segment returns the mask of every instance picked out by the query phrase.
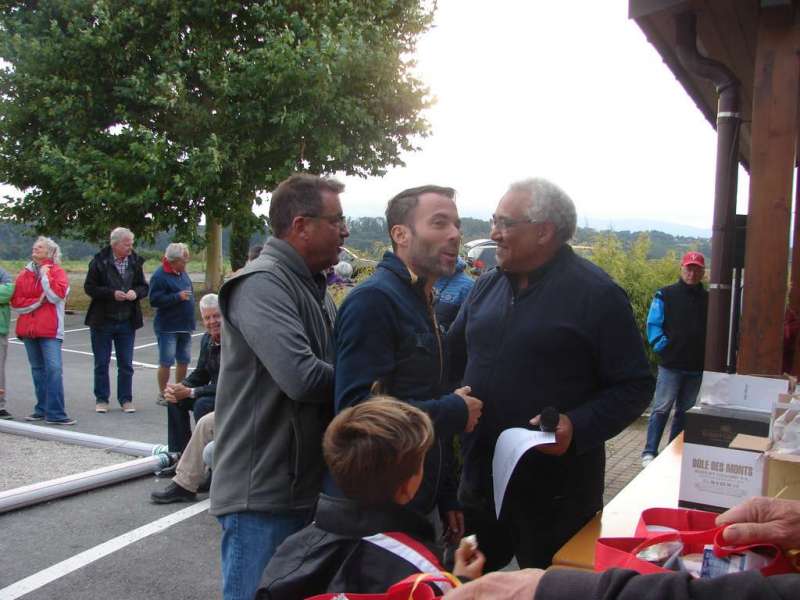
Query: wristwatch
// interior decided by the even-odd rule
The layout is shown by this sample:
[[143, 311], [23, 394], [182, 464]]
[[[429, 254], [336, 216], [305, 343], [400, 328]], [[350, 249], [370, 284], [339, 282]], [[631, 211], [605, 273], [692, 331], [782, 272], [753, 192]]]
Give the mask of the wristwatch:
[[190, 392], [189, 394], [190, 398], [195, 399], [195, 392], [196, 388], [190, 388]]

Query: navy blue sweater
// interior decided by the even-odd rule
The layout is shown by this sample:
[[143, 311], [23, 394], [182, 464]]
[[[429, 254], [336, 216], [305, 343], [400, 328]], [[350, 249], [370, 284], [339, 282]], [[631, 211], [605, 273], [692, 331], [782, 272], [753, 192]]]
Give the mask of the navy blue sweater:
[[433, 421], [438, 442], [426, 456], [424, 478], [420, 489], [410, 508], [427, 513], [438, 503], [440, 511], [455, 508], [455, 493], [448, 494], [445, 481], [450, 475], [443, 467], [449, 462], [453, 435], [464, 430], [467, 420], [466, 405], [462, 398], [444, 387], [447, 366], [443, 363], [446, 353], [442, 340], [434, 329], [432, 307], [424, 297], [421, 282], [413, 283], [405, 264], [391, 252], [387, 252], [372, 277], [352, 290], [340, 308], [335, 325], [336, 358], [335, 373], [335, 399], [337, 412], [369, 398], [376, 383], [379, 391], [396, 397], [425, 411]]
[[498, 434], [509, 427], [523, 427], [546, 406], [553, 406], [570, 417], [574, 427], [573, 443], [565, 456], [553, 457], [534, 452], [525, 463], [541, 474], [542, 495], [575, 495], [584, 499], [587, 512], [601, 508], [605, 460], [604, 442], [624, 429], [642, 413], [652, 397], [654, 382], [627, 296], [599, 267], [576, 255], [566, 244], [549, 263], [529, 275], [529, 287], [518, 291], [504, 271], [497, 269], [482, 276], [465, 302], [448, 336], [454, 378], [463, 375], [463, 383], [472, 387], [473, 394], [484, 402], [481, 420], [472, 434], [465, 434], [462, 449], [464, 461], [459, 499], [468, 504], [491, 507], [491, 462]]
[[159, 266], [151, 276], [150, 281], [149, 299], [151, 306], [157, 309], [154, 321], [154, 329], [155, 333], [170, 332], [190, 332], [195, 330], [195, 316], [193, 295], [187, 300], [181, 300], [179, 294], [183, 290], [193, 291], [192, 283], [188, 275], [185, 271], [178, 274], [165, 272], [163, 266]]

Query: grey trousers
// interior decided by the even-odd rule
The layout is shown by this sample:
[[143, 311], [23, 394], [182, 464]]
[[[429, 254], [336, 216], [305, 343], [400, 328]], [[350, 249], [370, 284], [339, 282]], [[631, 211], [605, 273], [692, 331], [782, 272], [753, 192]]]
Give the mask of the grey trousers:
[[203, 459], [203, 451], [206, 445], [214, 439], [215, 419], [213, 411], [202, 417], [196, 424], [190, 439], [176, 467], [176, 474], [173, 481], [183, 488], [192, 492], [197, 492], [198, 486], [204, 481], [206, 468]]

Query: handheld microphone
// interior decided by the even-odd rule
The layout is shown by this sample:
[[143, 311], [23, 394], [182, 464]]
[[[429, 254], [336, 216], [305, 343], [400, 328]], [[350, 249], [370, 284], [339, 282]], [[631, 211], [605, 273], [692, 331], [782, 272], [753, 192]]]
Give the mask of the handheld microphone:
[[555, 432], [559, 422], [559, 411], [555, 408], [551, 406], [544, 407], [540, 413], [539, 430], [545, 432]]

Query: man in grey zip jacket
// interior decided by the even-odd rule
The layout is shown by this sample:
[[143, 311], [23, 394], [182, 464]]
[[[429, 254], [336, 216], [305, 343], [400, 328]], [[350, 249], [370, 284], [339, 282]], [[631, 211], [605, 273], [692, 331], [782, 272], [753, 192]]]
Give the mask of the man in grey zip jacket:
[[336, 263], [341, 246], [348, 234], [338, 195], [344, 188], [339, 182], [301, 173], [283, 181], [272, 195], [269, 216], [274, 236], [267, 241], [260, 255], [221, 287], [219, 298], [223, 321], [221, 364], [216, 403], [217, 434], [211, 495], [211, 514], [217, 516], [223, 528], [222, 545], [223, 598], [227, 600], [252, 599], [265, 566], [282, 540], [306, 524], [321, 488], [324, 465], [321, 449], [322, 435], [333, 414], [333, 344], [331, 339], [336, 307], [325, 289], [324, 269]]

